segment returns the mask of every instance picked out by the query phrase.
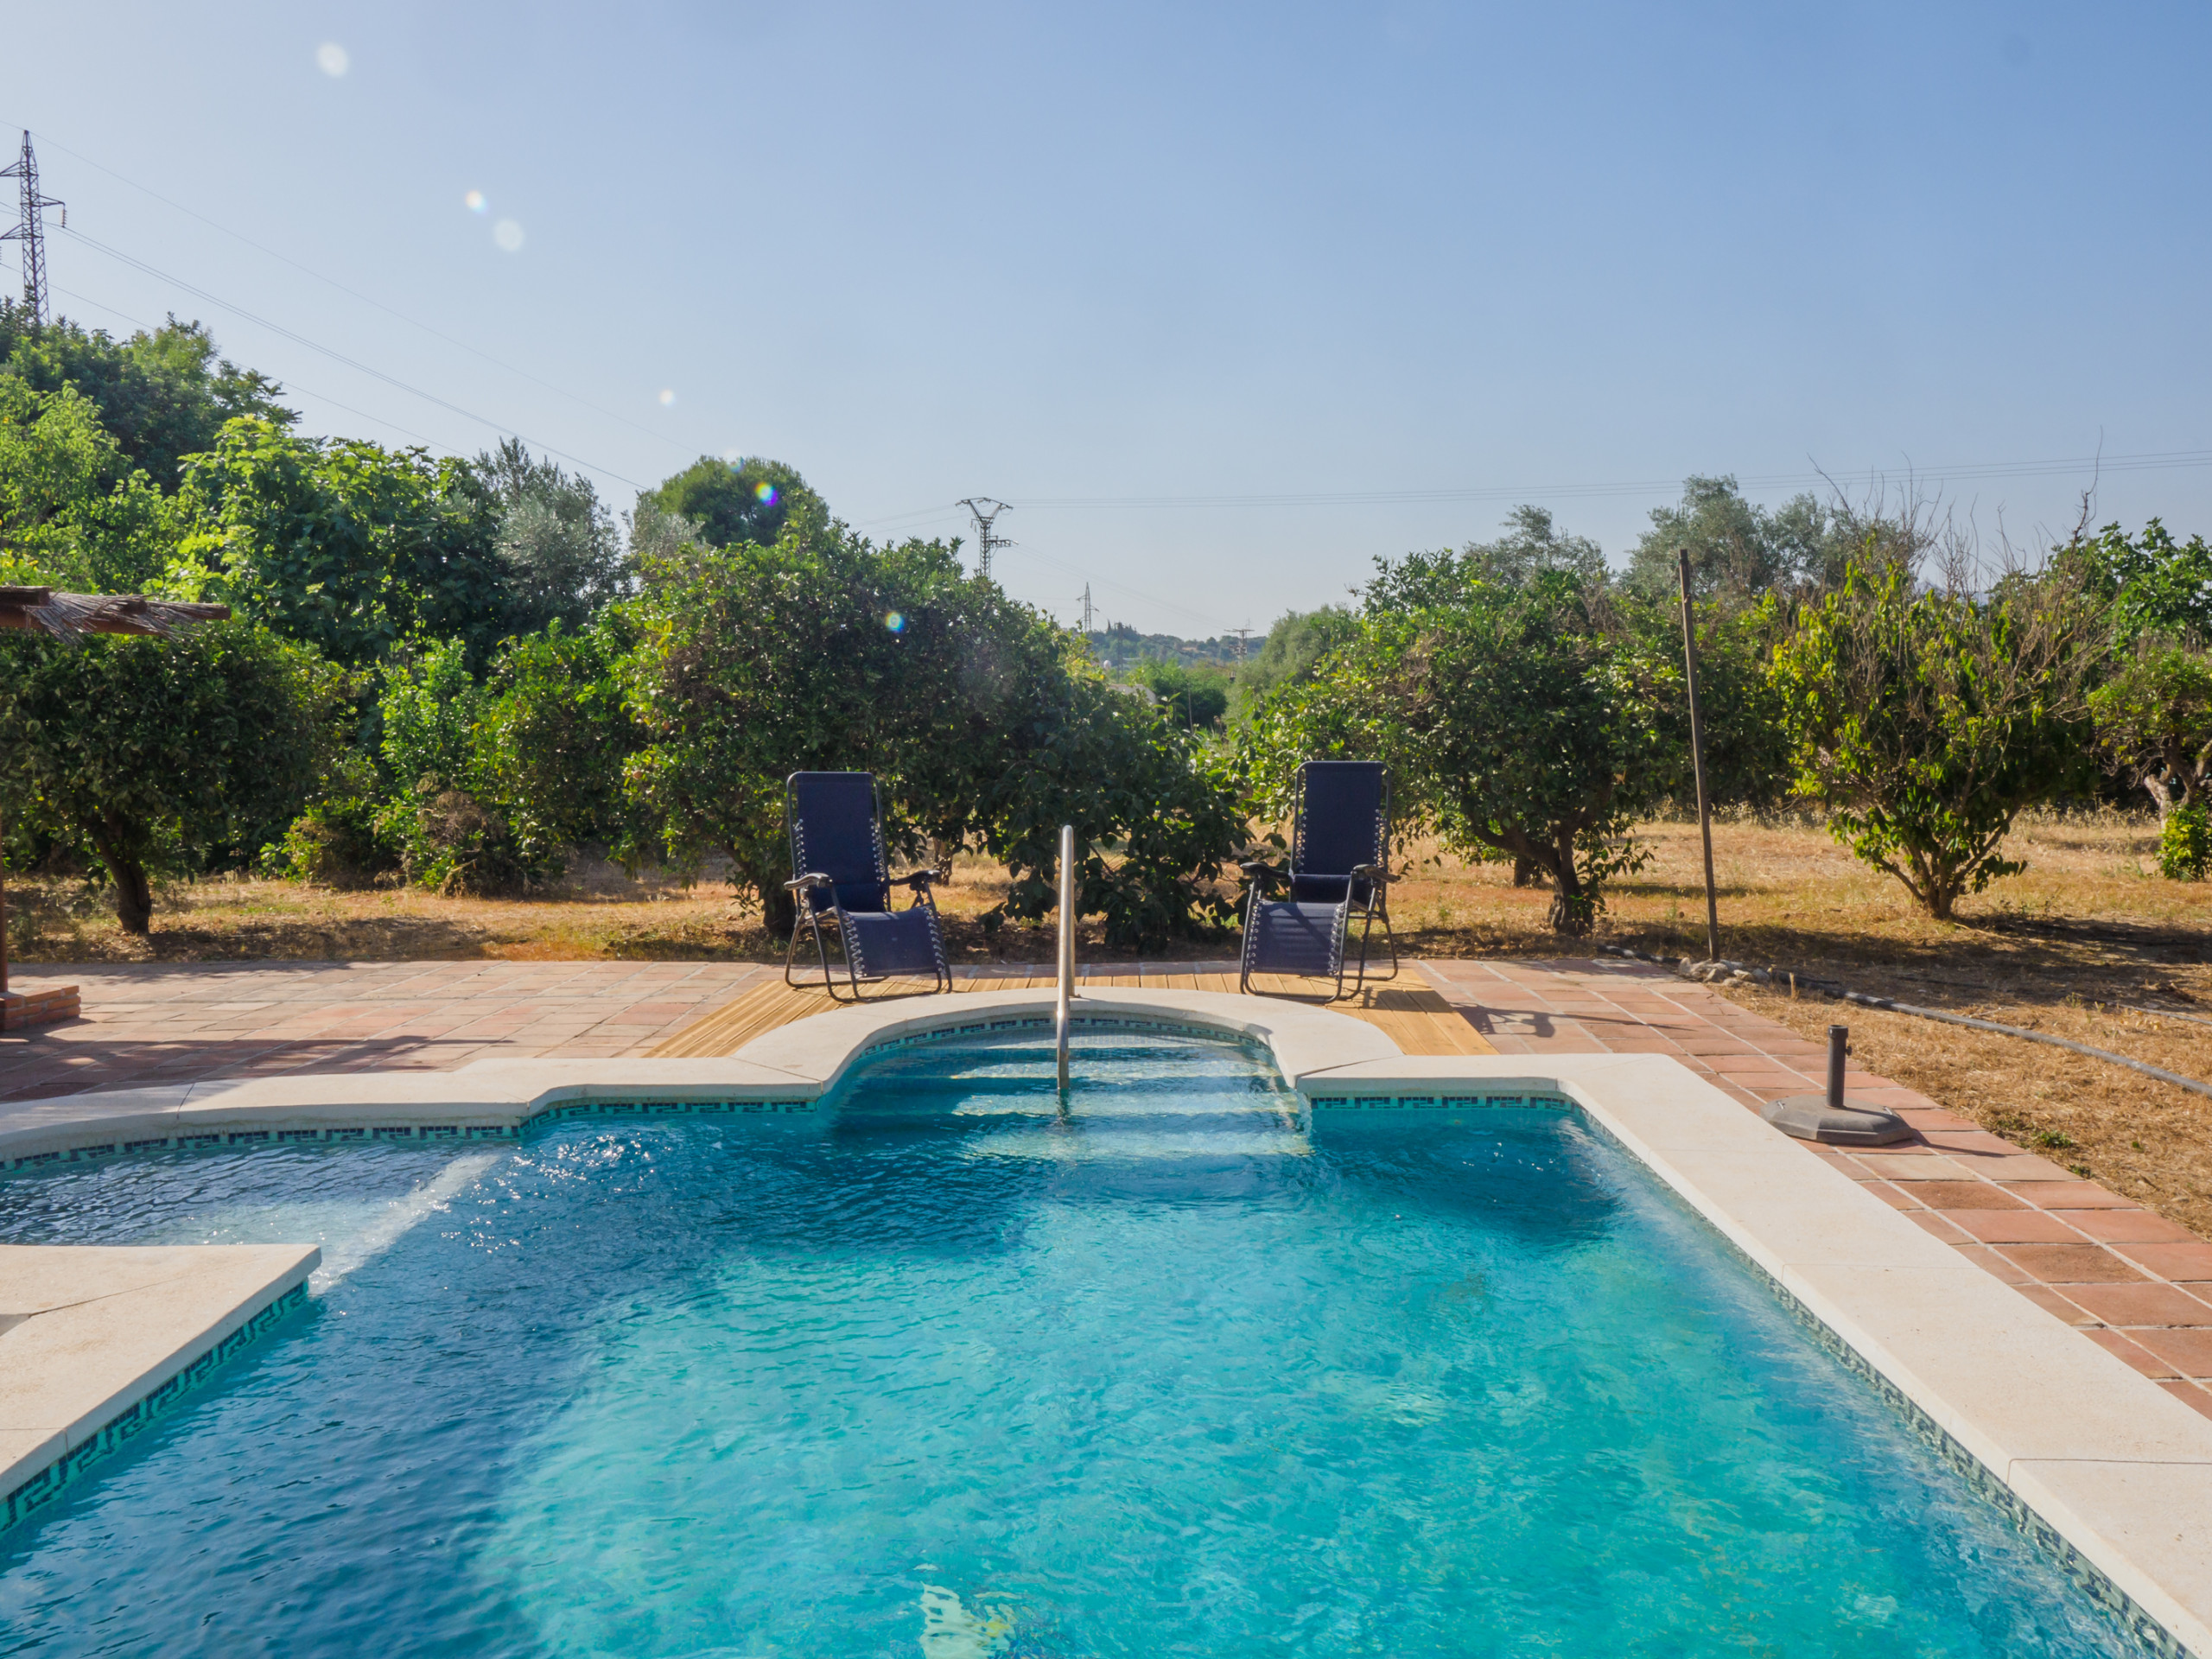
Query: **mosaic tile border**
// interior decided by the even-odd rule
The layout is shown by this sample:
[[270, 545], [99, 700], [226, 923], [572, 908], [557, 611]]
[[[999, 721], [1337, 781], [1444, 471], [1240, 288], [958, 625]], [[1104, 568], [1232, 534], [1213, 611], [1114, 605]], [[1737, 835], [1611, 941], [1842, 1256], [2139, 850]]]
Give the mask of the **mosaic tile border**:
[[1539, 1092], [1516, 1094], [1325, 1096], [1310, 1096], [1310, 1105], [1318, 1112], [1443, 1110], [1504, 1109], [1571, 1109], [1575, 1104], [1564, 1096]]
[[2196, 1659], [2196, 1656], [2016, 1493], [2005, 1480], [1958, 1440], [1791, 1290], [1715, 1226], [1592, 1113], [1563, 1099], [1560, 1104], [1575, 1108], [1581, 1123], [1598, 1139], [1645, 1172], [1681, 1210], [1764, 1287], [1817, 1344], [1870, 1387], [1974, 1494], [1991, 1503], [2075, 1586], [2120, 1624], [2123, 1636], [2151, 1659]]
[[557, 1103], [535, 1110], [518, 1123], [361, 1125], [207, 1130], [107, 1142], [21, 1156], [0, 1162], [0, 1172], [14, 1173], [66, 1163], [92, 1162], [126, 1154], [162, 1151], [225, 1149], [312, 1144], [405, 1141], [451, 1143], [485, 1141], [518, 1141], [540, 1122], [582, 1117], [645, 1118], [707, 1116], [807, 1116], [817, 1111], [819, 1099], [732, 1098], [711, 1100], [618, 1100]]
[[0, 1533], [3, 1533], [52, 1503], [96, 1465], [137, 1437], [203, 1385], [223, 1365], [308, 1302], [308, 1287], [304, 1281], [293, 1286], [246, 1319], [245, 1323], [149, 1393], [122, 1410], [88, 1438], [9, 1492], [0, 1510]]

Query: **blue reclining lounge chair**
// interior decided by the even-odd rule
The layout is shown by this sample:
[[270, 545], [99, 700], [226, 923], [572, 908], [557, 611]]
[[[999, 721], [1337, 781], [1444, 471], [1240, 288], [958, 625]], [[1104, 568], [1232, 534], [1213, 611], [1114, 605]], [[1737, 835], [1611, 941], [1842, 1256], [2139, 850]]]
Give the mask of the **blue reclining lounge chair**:
[[[1336, 998], [1369, 981], [1395, 978], [1399, 963], [1387, 907], [1389, 791], [1382, 766], [1373, 762], [1311, 761], [1300, 770], [1289, 869], [1255, 861], [1241, 866], [1250, 883], [1240, 977], [1241, 988], [1249, 993], [1254, 973], [1331, 977]], [[1390, 964], [1388, 972], [1368, 972], [1369, 936], [1378, 920], [1384, 929]], [[1351, 955], [1350, 927], [1357, 920], [1361, 929], [1356, 961]]]
[[[825, 987], [837, 1001], [849, 1000], [836, 983], [836, 972], [842, 967], [851, 1001], [861, 1001], [861, 986], [896, 976], [931, 975], [942, 992], [952, 988], [931, 887], [940, 873], [926, 869], [895, 879], [890, 877], [881, 835], [880, 806], [872, 774], [866, 772], [796, 772], [785, 781], [792, 880], [786, 884], [798, 907], [785, 969], [786, 984], [812, 983], [792, 977], [801, 930], [812, 931]], [[892, 908], [893, 889], [899, 886], [914, 890], [913, 904], [903, 912]], [[829, 940], [836, 936], [841, 960], [833, 967]]]

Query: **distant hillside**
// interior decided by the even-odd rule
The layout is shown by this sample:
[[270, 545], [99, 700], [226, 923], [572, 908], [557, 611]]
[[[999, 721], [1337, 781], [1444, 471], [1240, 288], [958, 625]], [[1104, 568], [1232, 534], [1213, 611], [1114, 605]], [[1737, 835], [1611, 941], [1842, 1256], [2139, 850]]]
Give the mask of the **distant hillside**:
[[[1234, 636], [1225, 635], [1210, 639], [1190, 639], [1171, 635], [1143, 633], [1126, 625], [1116, 624], [1086, 635], [1094, 655], [1105, 667], [1121, 667], [1144, 658], [1189, 664], [1205, 663], [1232, 665], [1237, 661], [1238, 642]], [[1249, 648], [1256, 649], [1261, 641], [1255, 638]]]

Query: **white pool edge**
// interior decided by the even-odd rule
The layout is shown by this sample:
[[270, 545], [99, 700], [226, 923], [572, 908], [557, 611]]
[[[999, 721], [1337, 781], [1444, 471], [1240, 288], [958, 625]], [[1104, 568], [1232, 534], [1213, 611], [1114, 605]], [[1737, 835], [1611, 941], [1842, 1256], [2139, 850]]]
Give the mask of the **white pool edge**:
[[[1095, 988], [1078, 1001], [1078, 1030], [1183, 1031], [1263, 1044], [1322, 1135], [1375, 1113], [1445, 1113], [1531, 1095], [1567, 1099], [1707, 1222], [1960, 1465], [2123, 1618], [2150, 1650], [2212, 1659], [2212, 1422], [1915, 1224], [1673, 1059], [1662, 1056], [1406, 1057], [1375, 1027], [1306, 1004], [1198, 991]], [[460, 1071], [274, 1077], [241, 1083], [64, 1096], [0, 1109], [0, 1169], [183, 1144], [283, 1145], [283, 1138], [441, 1140], [512, 1136], [548, 1113], [660, 1116], [708, 1112], [810, 1116], [852, 1066], [873, 1053], [948, 1036], [1050, 1028], [1051, 997], [1018, 990], [901, 1000], [829, 1013], [780, 1027], [727, 1058], [482, 1061]]]

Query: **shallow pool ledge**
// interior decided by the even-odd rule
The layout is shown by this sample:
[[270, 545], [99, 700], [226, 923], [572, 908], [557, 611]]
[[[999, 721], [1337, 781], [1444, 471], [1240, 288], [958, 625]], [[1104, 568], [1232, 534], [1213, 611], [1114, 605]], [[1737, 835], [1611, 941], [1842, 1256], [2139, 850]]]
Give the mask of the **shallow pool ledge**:
[[301, 1306], [321, 1252], [311, 1245], [265, 1246], [0, 1246], [0, 1528], [10, 1526], [48, 1503], [92, 1465], [136, 1437], [279, 1319]]
[[[1404, 1060], [1396, 1043], [1375, 1026], [1319, 1007], [1283, 1000], [1215, 992], [1100, 987], [1081, 994], [1072, 1006], [1077, 1052], [1085, 1033], [1148, 1028], [1262, 1044], [1287, 1083], [1300, 1088], [1302, 1078], [1349, 1065]], [[1049, 1042], [1055, 1003], [1051, 993], [1020, 989], [889, 1000], [841, 1008], [789, 1023], [740, 1048], [734, 1059], [815, 1081], [824, 1092], [863, 1056], [923, 1038], [950, 1034], [991, 1035], [1033, 1027]]]

